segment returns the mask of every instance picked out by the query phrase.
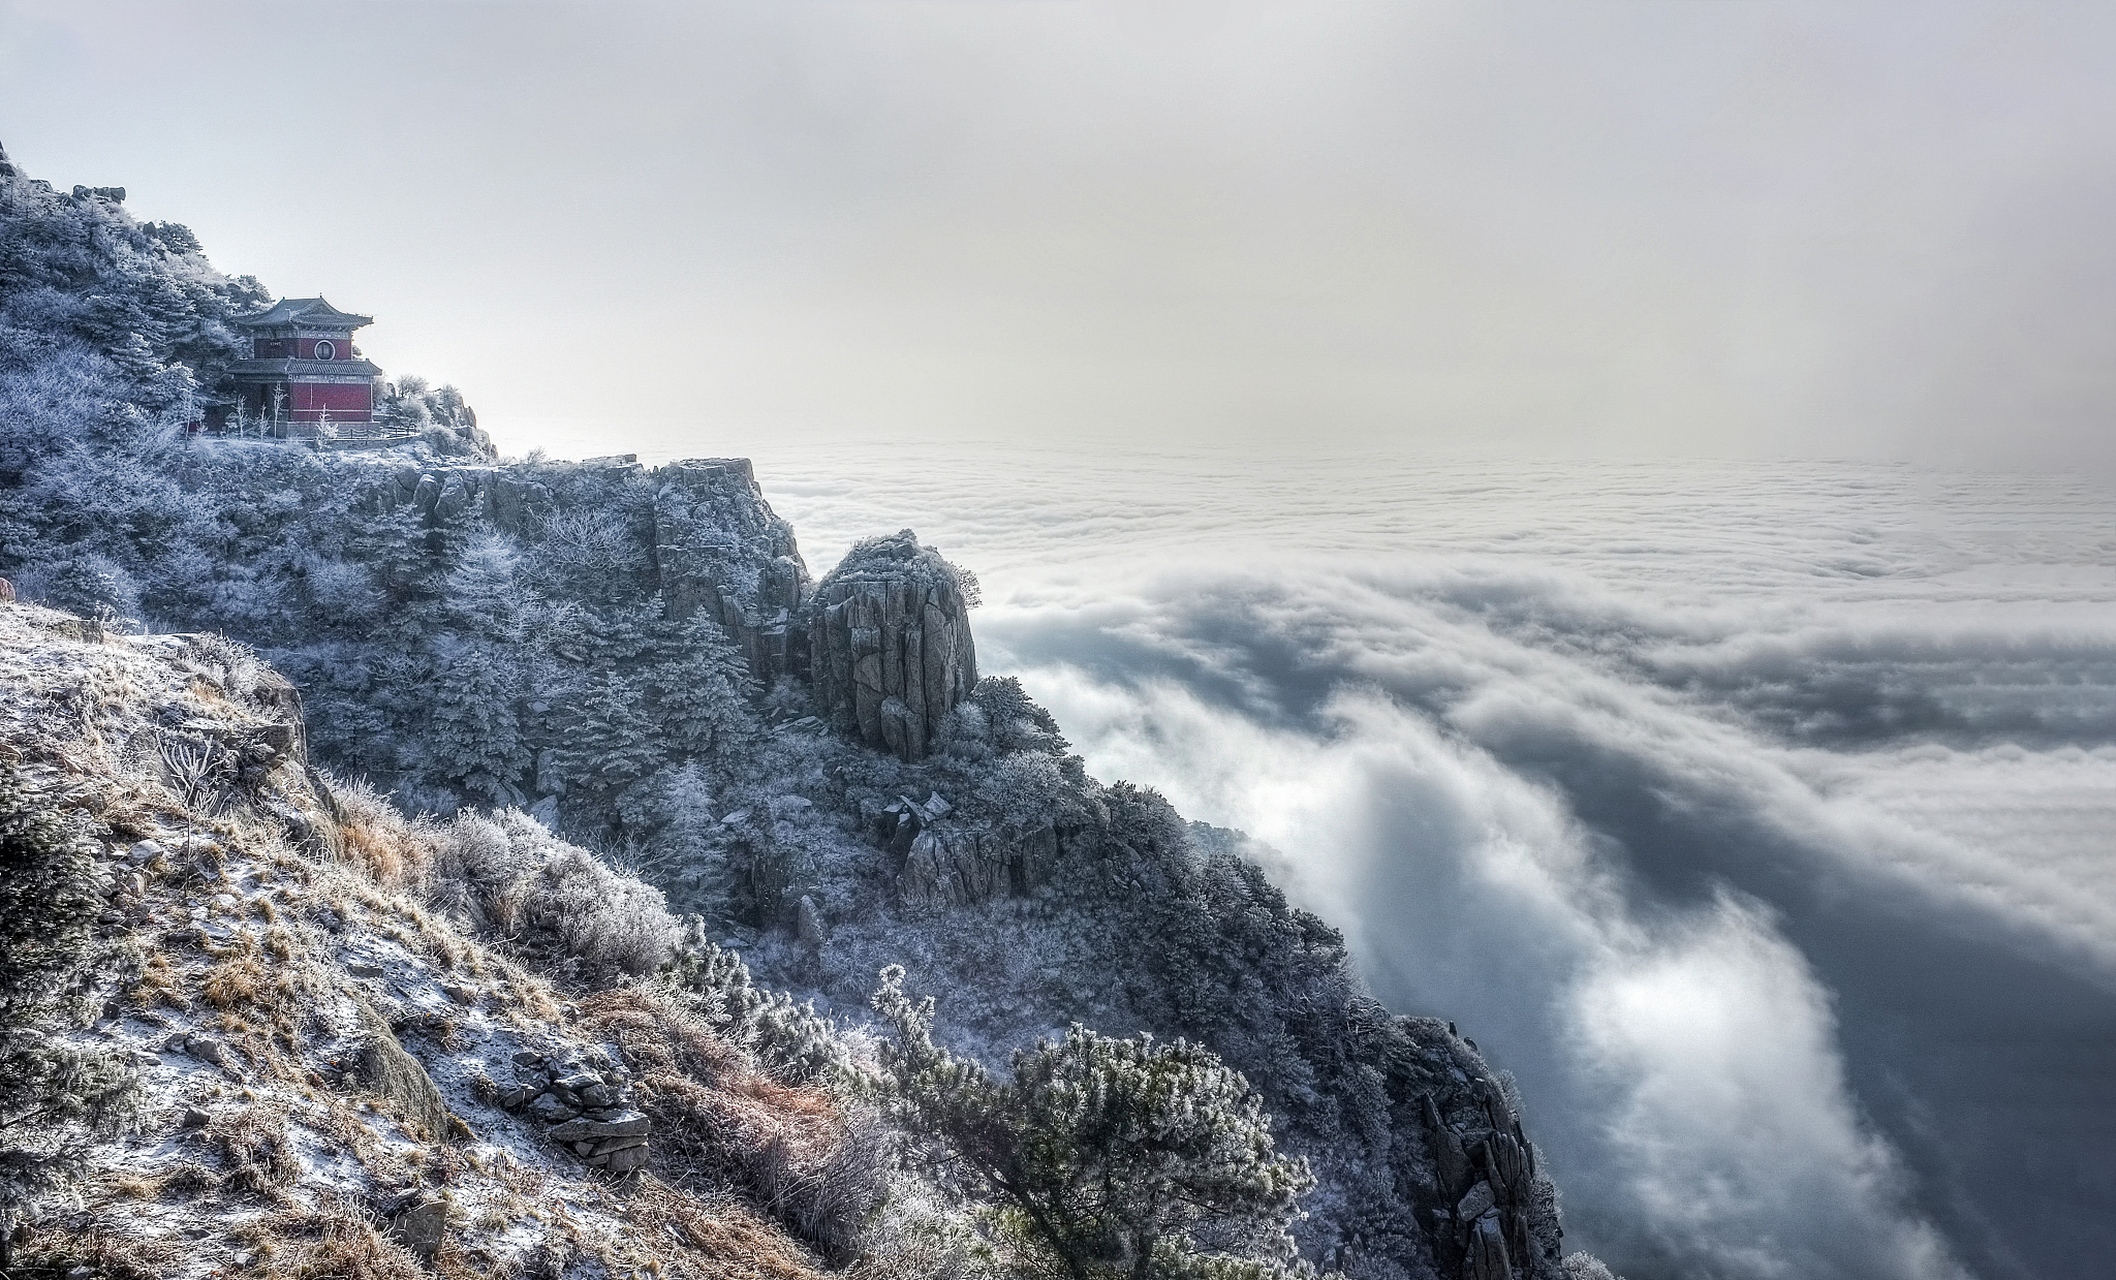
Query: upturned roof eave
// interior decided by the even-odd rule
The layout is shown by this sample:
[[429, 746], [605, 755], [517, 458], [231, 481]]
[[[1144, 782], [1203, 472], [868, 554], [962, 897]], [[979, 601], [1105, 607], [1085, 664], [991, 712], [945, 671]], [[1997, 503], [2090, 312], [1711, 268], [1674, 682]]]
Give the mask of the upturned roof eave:
[[300, 374], [364, 374], [380, 378], [382, 374], [380, 368], [363, 358], [344, 360], [256, 359], [233, 362], [227, 368], [227, 374], [232, 377], [257, 376], [290, 376]]
[[319, 297], [282, 299], [264, 311], [250, 316], [232, 317], [230, 322], [250, 329], [310, 326], [356, 328], [374, 323], [372, 317], [338, 310], [324, 298]]

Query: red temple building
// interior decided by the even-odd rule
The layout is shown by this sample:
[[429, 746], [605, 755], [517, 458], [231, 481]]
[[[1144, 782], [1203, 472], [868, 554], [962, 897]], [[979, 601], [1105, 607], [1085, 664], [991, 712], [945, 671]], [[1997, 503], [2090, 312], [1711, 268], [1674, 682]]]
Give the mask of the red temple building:
[[256, 425], [268, 434], [303, 437], [334, 433], [332, 423], [356, 432], [373, 427], [381, 369], [361, 357], [351, 338], [353, 330], [373, 323], [371, 317], [339, 311], [321, 297], [284, 299], [262, 313], [232, 320], [252, 337], [251, 357], [232, 364], [227, 371], [237, 420]]

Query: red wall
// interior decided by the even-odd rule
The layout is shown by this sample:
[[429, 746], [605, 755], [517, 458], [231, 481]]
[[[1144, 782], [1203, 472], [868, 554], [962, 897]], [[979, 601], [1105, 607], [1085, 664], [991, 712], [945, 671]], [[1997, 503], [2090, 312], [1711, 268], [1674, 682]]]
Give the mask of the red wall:
[[273, 359], [288, 358], [288, 341], [284, 339], [258, 337], [253, 341], [253, 359]]
[[289, 389], [288, 405], [290, 418], [299, 421], [316, 421], [322, 409], [328, 409], [331, 419], [337, 421], [366, 421], [372, 418], [372, 386], [368, 384], [293, 383]]

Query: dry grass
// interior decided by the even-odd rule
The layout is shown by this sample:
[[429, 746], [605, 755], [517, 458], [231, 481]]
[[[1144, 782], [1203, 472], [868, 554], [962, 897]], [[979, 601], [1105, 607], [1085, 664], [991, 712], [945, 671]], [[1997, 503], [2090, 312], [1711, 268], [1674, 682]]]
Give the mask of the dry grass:
[[251, 1243], [262, 1256], [258, 1265], [265, 1273], [290, 1280], [426, 1280], [428, 1275], [410, 1254], [386, 1238], [357, 1206], [326, 1194], [316, 1206], [291, 1206], [241, 1228], [237, 1237]]
[[131, 1001], [141, 1008], [151, 1008], [161, 1004], [180, 1011], [192, 1009], [192, 1002], [182, 989], [181, 976], [163, 953], [157, 952], [148, 956], [141, 969], [139, 979], [130, 993]]
[[143, 1174], [127, 1172], [117, 1172], [105, 1178], [104, 1185], [114, 1195], [130, 1199], [151, 1202], [158, 1200], [163, 1193], [167, 1182], [166, 1174]]
[[648, 1179], [630, 1199], [627, 1216], [638, 1229], [629, 1240], [631, 1247], [604, 1257], [605, 1264], [613, 1273], [626, 1266], [639, 1273], [698, 1280], [808, 1280], [826, 1275], [815, 1258], [778, 1227], [731, 1197], [704, 1200]]
[[215, 1116], [201, 1134], [207, 1146], [218, 1158], [223, 1168], [222, 1183], [227, 1187], [264, 1195], [292, 1185], [300, 1173], [300, 1159], [287, 1129], [288, 1107], [283, 1103], [260, 1101], [231, 1112]]
[[868, 1118], [848, 1115], [829, 1090], [781, 1084], [760, 1071], [748, 1057], [659, 990], [631, 986], [598, 993], [583, 1000], [582, 1032], [615, 1041], [634, 1075], [641, 1106], [654, 1121], [654, 1161], [680, 1187], [737, 1189], [835, 1263], [847, 1261], [857, 1251], [861, 1230], [883, 1198], [885, 1149]]
[[183, 1253], [173, 1241], [108, 1232], [94, 1226], [77, 1229], [59, 1224], [31, 1230], [26, 1240], [19, 1241], [16, 1262], [7, 1280], [63, 1280], [83, 1268], [99, 1280], [159, 1280], [178, 1271]]
[[430, 883], [437, 832], [430, 819], [406, 819], [384, 798], [363, 782], [334, 784], [333, 797], [338, 808], [345, 860], [382, 888], [417, 892]]
[[259, 1005], [264, 1002], [273, 975], [267, 970], [257, 949], [254, 944], [224, 953], [208, 972], [202, 984], [202, 993], [207, 1002], [217, 1009], [225, 1011]]

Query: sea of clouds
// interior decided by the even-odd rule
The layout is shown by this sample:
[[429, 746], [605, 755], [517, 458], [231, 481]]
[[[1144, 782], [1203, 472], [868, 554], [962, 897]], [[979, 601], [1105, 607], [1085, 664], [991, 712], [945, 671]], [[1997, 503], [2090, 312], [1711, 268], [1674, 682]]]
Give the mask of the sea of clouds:
[[975, 619], [984, 670], [1021, 675], [1101, 776], [1155, 785], [1189, 816], [1245, 830], [1288, 893], [1346, 929], [1377, 995], [1395, 1009], [1451, 1018], [1524, 1087], [1530, 1129], [1564, 1190], [1569, 1236], [1638, 1280], [1660, 1277], [2089, 1277], [2116, 1251], [2116, 621], [2116, 492], [2063, 478], [1937, 474], [1875, 464], [1491, 463], [1200, 451], [1172, 454], [997, 446], [860, 450], [856, 469], [827, 449], [758, 458], [760, 479], [821, 573], [856, 536], [908, 526], [981, 575], [986, 603]]

